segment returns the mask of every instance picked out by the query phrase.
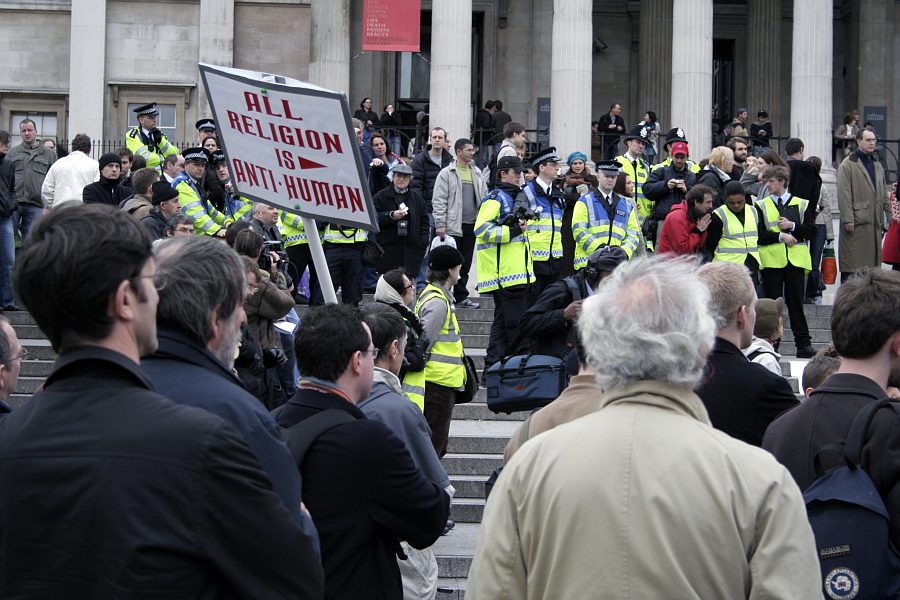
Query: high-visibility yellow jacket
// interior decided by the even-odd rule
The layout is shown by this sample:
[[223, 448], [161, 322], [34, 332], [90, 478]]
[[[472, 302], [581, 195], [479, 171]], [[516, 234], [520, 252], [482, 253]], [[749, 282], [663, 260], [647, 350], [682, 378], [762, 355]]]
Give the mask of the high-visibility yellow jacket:
[[146, 137], [142, 132], [140, 127], [135, 127], [126, 132], [126, 147], [136, 156], [141, 156], [146, 160], [148, 168], [155, 168], [159, 173], [162, 169], [162, 164], [166, 156], [180, 153], [176, 145], [170, 143], [164, 134], [159, 145]]
[[185, 171], [171, 183], [179, 194], [179, 202], [183, 213], [193, 218], [195, 233], [213, 236], [217, 234], [220, 229], [234, 221], [216, 209], [214, 205], [207, 200], [198, 183], [189, 177]]
[[760, 264], [760, 256], [758, 246], [758, 213], [756, 207], [746, 204], [743, 211], [743, 221], [724, 204], [713, 211], [714, 218], [720, 219], [723, 225], [722, 234], [715, 251], [713, 261], [726, 262], [732, 262], [743, 265], [748, 255], [752, 256]]
[[421, 319], [421, 309], [427, 303], [433, 301], [446, 303], [446, 317], [438, 336], [431, 347], [424, 371], [408, 372], [403, 381], [403, 389], [410, 399], [424, 411], [424, 397], [425, 383], [427, 382], [459, 390], [465, 384], [466, 372], [463, 360], [464, 351], [454, 307], [441, 288], [429, 283], [424, 289], [416, 304], [415, 312]]
[[364, 243], [368, 238], [368, 231], [363, 229], [353, 228], [337, 225], [329, 223], [326, 227], [322, 239], [323, 243], [338, 244], [343, 244]]
[[[476, 238], [478, 289], [481, 294], [508, 287], [531, 284], [535, 281], [530, 244], [527, 232], [519, 229], [517, 222], [513, 227], [501, 223], [514, 211], [515, 200], [507, 192], [497, 188], [489, 193], [481, 202], [474, 230]], [[519, 233], [513, 237], [513, 231]]]
[[654, 202], [646, 198], [643, 192], [643, 184], [647, 181], [650, 171], [650, 167], [642, 158], [638, 158], [634, 163], [624, 154], [616, 157], [616, 161], [620, 164], [621, 170], [631, 178], [634, 186], [634, 198], [638, 207], [639, 215], [639, 221], [642, 222], [645, 218], [651, 214]]
[[279, 228], [285, 248], [308, 243], [307, 235], [302, 220], [302, 216], [282, 210], [280, 213], [280, 221]]
[[[772, 268], [783, 268], [790, 264], [802, 268], [807, 272], [811, 271], [812, 262], [810, 253], [807, 243], [798, 241], [795, 245], [789, 247], [782, 242], [761, 245], [759, 249], [761, 269]], [[775, 233], [782, 231], [777, 227], [780, 215], [774, 196], [768, 196], [756, 202], [760, 211], [766, 230]], [[809, 205], [809, 201], [792, 195], [788, 202], [786, 207], [797, 207], [802, 220]]]
[[[531, 211], [540, 217], [529, 222], [528, 229], [533, 262], [543, 262], [552, 259], [559, 259], [563, 257], [562, 237], [561, 233], [564, 205], [564, 200], [560, 192], [558, 197], [554, 192], [552, 199], [544, 194], [542, 190], [537, 189], [533, 181], [525, 185], [517, 201], [527, 201]], [[553, 192], [559, 191], [551, 188]]]
[[612, 193], [614, 204], [612, 220], [598, 196], [601, 192], [595, 191], [581, 197], [576, 204], [573, 213], [572, 227], [575, 244], [574, 269], [579, 270], [585, 267], [589, 256], [603, 245], [621, 246], [630, 258], [639, 244], [639, 226], [635, 207], [625, 198]]

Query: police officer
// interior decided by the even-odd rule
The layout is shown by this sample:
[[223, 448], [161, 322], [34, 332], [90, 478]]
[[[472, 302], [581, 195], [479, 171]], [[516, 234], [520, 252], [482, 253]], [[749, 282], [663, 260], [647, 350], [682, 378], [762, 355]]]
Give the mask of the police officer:
[[627, 198], [617, 195], [613, 190], [618, 173], [619, 163], [615, 161], [601, 161], [597, 163], [598, 190], [582, 196], [576, 204], [573, 215], [573, 235], [575, 242], [575, 252], [574, 267], [576, 271], [584, 268], [587, 264], [588, 258], [594, 251], [603, 246], [621, 246], [629, 259], [639, 245], [640, 233], [637, 216], [637, 209]]
[[136, 156], [142, 156], [146, 161], [148, 167], [161, 171], [161, 166], [166, 156], [179, 154], [179, 149], [168, 141], [166, 137], [157, 127], [159, 112], [156, 103], [150, 103], [136, 108], [133, 110], [137, 115], [139, 125], [129, 130], [126, 134], [126, 147]]
[[620, 170], [630, 177], [634, 186], [634, 197], [639, 213], [639, 221], [641, 222], [651, 214], [653, 203], [646, 198], [643, 192], [643, 185], [647, 180], [651, 169], [644, 158], [643, 152], [649, 140], [649, 130], [646, 126], [636, 125], [626, 134], [625, 139], [627, 149], [625, 154], [619, 155], [615, 159], [620, 166]]
[[565, 201], [563, 192], [556, 182], [561, 158], [557, 155], [555, 147], [549, 147], [532, 157], [532, 164], [538, 175], [533, 181], [526, 184], [516, 199], [517, 203], [527, 205], [536, 218], [528, 226], [530, 243], [536, 281], [532, 297], [537, 297], [540, 293], [559, 278], [562, 268], [563, 245], [561, 233]]
[[497, 167], [499, 180], [496, 186], [481, 202], [475, 226], [478, 280], [477, 288], [479, 293], [491, 293], [494, 299], [494, 317], [485, 359], [486, 369], [514, 349], [508, 347], [518, 333], [518, 321], [528, 306], [528, 292], [535, 279], [525, 217], [518, 216], [514, 198], [521, 189], [517, 185], [524, 167], [519, 157], [507, 156], [498, 160]]
[[[331, 279], [335, 290], [341, 288], [341, 303], [358, 306], [363, 296], [363, 262], [362, 258], [363, 248], [368, 238], [368, 232], [363, 229], [329, 223], [325, 226], [322, 238], [325, 255]], [[318, 290], [314, 294], [313, 304], [324, 304], [320, 285]]]
[[209, 153], [201, 147], [186, 149], [183, 154], [185, 161], [185, 170], [172, 182], [172, 186], [179, 194], [179, 201], [183, 213], [193, 218], [194, 222], [195, 233], [219, 237], [225, 237], [225, 227], [232, 222], [209, 201], [201, 184], [204, 177], [209, 160]]
[[207, 138], [217, 136], [217, 130], [214, 119], [209, 118], [205, 118], [197, 121], [195, 125], [197, 131], [198, 143], [201, 147]]
[[[281, 210], [280, 214], [279, 229], [289, 261], [296, 269], [297, 283], [305, 271], [309, 267], [309, 277], [308, 282], [310, 295], [308, 302], [313, 305], [313, 298], [317, 296], [318, 278], [313, 262], [306, 232], [300, 215]], [[300, 298], [296, 298], [304, 303], [307, 301]], [[314, 230], [314, 235], [319, 235], [319, 232]]]

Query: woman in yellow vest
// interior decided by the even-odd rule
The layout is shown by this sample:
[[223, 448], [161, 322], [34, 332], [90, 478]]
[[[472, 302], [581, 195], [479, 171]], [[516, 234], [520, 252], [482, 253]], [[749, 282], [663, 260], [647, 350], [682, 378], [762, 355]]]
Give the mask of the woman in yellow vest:
[[714, 262], [732, 262], [746, 266], [750, 273], [755, 285], [759, 284], [760, 255], [758, 246], [759, 212], [755, 206], [747, 203], [744, 188], [738, 181], [728, 181], [724, 187], [725, 203], [712, 212], [713, 217], [707, 230], [706, 251]]
[[439, 246], [430, 252], [427, 277], [428, 284], [423, 290], [414, 310], [421, 323], [425, 336], [429, 341], [426, 354], [427, 360], [424, 371], [408, 373], [403, 382], [404, 389], [414, 402], [419, 392], [424, 398], [424, 414], [432, 432], [432, 442], [437, 453], [442, 457], [446, 452], [451, 418], [456, 399], [456, 393], [464, 388], [466, 371], [463, 361], [464, 352], [453, 300], [453, 287], [459, 280], [464, 257], [455, 247]]

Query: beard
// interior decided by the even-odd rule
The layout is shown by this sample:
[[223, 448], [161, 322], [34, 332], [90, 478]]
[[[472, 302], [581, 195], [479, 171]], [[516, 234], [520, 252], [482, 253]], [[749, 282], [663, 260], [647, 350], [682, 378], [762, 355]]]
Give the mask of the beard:
[[216, 358], [226, 366], [229, 370], [233, 369], [234, 364], [237, 354], [238, 347], [241, 341], [242, 337], [240, 322], [238, 319], [229, 319], [226, 324], [226, 328], [224, 333], [222, 342], [214, 354]]

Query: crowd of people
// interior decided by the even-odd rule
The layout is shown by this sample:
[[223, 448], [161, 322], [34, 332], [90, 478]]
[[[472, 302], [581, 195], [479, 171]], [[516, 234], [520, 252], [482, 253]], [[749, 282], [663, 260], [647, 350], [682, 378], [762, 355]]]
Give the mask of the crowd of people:
[[[819, 563], [800, 494], [815, 478], [812, 465], [821, 446], [843, 440], [856, 409], [900, 383], [900, 275], [880, 270], [885, 223], [900, 255], [900, 208], [887, 187], [871, 129], [857, 131], [857, 147], [840, 163], [835, 207], [800, 139], [788, 140], [785, 158], [770, 150], [751, 157], [748, 139], [736, 136], [695, 163], [682, 128], [660, 132], [652, 112], [638, 126], [620, 132], [627, 151], [594, 162], [581, 150], [562, 158], [552, 146], [526, 155], [525, 127], [511, 118], [483, 170], [476, 143], [433, 126], [427, 146], [411, 159], [401, 158], [366, 98], [353, 125], [381, 231], [376, 233], [325, 222], [309, 233], [296, 215], [243, 198], [233, 183], [211, 119], [199, 120], [197, 146], [179, 150], [156, 128], [157, 106], [142, 105], [122, 151], [90, 159], [91, 139], [76, 135], [69, 156], [56, 160], [23, 120], [19, 147], [0, 130], [0, 268], [2, 310], [28, 310], [60, 356], [36, 398], [14, 411], [6, 404], [25, 356], [10, 324], [0, 317], [0, 469], [0, 539], [11, 552], [0, 563], [0, 596], [176, 595], [180, 597], [435, 598], [438, 566], [431, 545], [449, 529], [453, 487], [443, 466], [454, 405], [468, 398], [475, 375], [462, 341], [458, 310], [480, 308], [467, 280], [495, 303], [484, 368], [519, 350], [563, 358], [572, 379], [561, 397], [530, 417], [506, 448], [507, 465], [491, 493], [466, 593], [474, 598], [575, 596], [613, 578], [637, 596], [812, 597], [822, 591]], [[822, 291], [819, 263], [834, 211], [839, 214], [841, 283], [832, 319], [833, 349], [814, 350], [802, 307]], [[863, 459], [892, 516], [895, 512], [894, 409], [880, 411]], [[781, 375], [778, 351], [786, 306], [799, 357], [810, 357], [803, 404]], [[340, 305], [326, 305], [311, 260], [308, 235], [320, 236]], [[665, 158], [651, 165], [646, 149], [655, 134], [663, 138]], [[295, 303], [313, 304], [300, 319]], [[622, 118], [612, 109], [609, 129]]]

